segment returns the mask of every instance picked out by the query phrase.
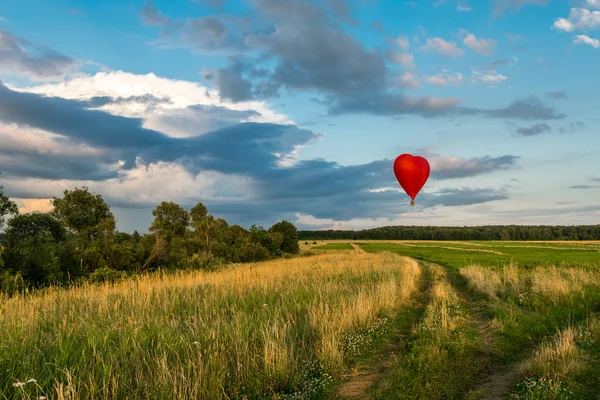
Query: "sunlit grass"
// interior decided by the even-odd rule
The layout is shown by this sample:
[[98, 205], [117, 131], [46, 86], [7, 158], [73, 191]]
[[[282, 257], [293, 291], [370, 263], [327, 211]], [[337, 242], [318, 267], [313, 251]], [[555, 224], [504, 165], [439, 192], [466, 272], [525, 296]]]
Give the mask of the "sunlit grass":
[[[391, 254], [372, 255], [349, 252], [239, 266], [222, 271], [182, 273], [146, 276], [113, 284], [85, 285], [66, 290], [55, 288], [33, 295], [2, 299], [0, 313], [0, 391], [5, 397], [92, 398], [168, 398], [176, 399], [205, 398], [215, 399], [266, 396], [305, 390], [307, 395], [344, 368], [343, 337], [345, 333], [367, 328], [393, 313], [417, 291], [420, 269], [416, 262]], [[14, 384], [36, 378], [36, 383]]]

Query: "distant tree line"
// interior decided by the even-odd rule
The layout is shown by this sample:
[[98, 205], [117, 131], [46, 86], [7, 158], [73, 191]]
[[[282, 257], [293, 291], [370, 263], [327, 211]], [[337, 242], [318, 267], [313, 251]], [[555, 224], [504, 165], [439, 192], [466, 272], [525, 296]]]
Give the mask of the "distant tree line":
[[49, 285], [61, 285], [79, 281], [96, 281], [113, 280], [125, 275], [161, 269], [214, 269], [226, 263], [252, 262], [288, 256], [299, 252], [298, 235], [296, 228], [291, 222], [283, 221], [276, 223], [268, 230], [254, 225], [248, 230], [238, 225], [229, 225], [224, 219], [211, 216], [204, 204], [199, 203], [188, 211], [174, 202], [162, 202], [152, 212], [154, 219], [147, 234], [118, 232], [115, 227], [115, 218], [108, 205], [99, 194], [91, 193], [86, 187], [65, 190], [62, 198], [52, 198], [52, 211], [45, 213], [38, 212], [19, 214], [17, 205], [8, 198], [0, 186], [0, 290], [9, 293], [28, 287], [41, 287]]
[[299, 240], [333, 240], [337, 239], [352, 240], [507, 240], [518, 240], [522, 241], [533, 240], [600, 240], [600, 225], [560, 226], [539, 226], [506, 225], [498, 226], [491, 226], [457, 227], [418, 226], [389, 226], [357, 231], [347, 230], [320, 230], [316, 231], [304, 230], [298, 231]]

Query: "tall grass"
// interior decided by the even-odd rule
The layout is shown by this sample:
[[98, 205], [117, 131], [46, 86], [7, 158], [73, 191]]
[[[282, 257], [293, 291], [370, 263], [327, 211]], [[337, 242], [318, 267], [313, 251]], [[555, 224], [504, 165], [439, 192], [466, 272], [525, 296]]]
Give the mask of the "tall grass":
[[114, 284], [85, 285], [68, 290], [55, 288], [36, 295], [0, 299], [0, 392], [4, 398], [87, 398], [102, 399], [131, 398], [208, 399], [273, 397], [277, 395], [316, 387], [310, 380], [322, 380], [344, 368], [342, 337], [344, 333], [366, 328], [407, 302], [416, 290], [421, 270], [416, 262], [391, 254], [359, 254], [349, 253], [283, 260], [241, 266], [227, 270], [147, 276]]
[[538, 267], [531, 270], [520, 269], [514, 264], [509, 264], [497, 269], [475, 265], [459, 269], [460, 274], [465, 278], [472, 289], [492, 298], [518, 298], [521, 302], [551, 304], [556, 305], [585, 296], [586, 290], [591, 289], [596, 290], [600, 285], [600, 273], [580, 268], [558, 268], [554, 266]]
[[449, 282], [445, 269], [435, 265], [428, 265], [429, 284], [428, 301], [424, 308], [424, 316], [414, 325], [411, 336], [407, 340], [407, 345], [403, 352], [393, 357], [390, 368], [384, 381], [380, 383], [374, 393], [376, 399], [434, 399], [461, 398], [479, 367], [475, 359], [477, 343], [476, 332], [465, 307], [465, 303]]

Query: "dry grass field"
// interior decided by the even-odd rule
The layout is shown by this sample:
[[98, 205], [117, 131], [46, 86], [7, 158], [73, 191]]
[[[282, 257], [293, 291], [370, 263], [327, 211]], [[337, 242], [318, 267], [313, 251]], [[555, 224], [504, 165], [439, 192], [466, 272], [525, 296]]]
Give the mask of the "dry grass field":
[[598, 399], [600, 394], [597, 378], [600, 368], [600, 242], [552, 242], [316, 241], [301, 244], [301, 257], [251, 264], [235, 265], [219, 270], [146, 275], [113, 283], [87, 284], [67, 289], [51, 288], [24, 296], [0, 297], [0, 398], [15, 399], [383, 399]]

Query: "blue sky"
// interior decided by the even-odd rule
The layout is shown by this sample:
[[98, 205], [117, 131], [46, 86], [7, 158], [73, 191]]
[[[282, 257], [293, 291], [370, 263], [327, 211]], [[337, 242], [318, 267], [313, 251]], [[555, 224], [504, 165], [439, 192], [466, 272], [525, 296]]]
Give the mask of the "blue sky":
[[[302, 229], [359, 229], [385, 225], [600, 224], [600, 152], [597, 71], [600, 55], [600, 0], [493, 0], [489, 1], [293, 0], [64, 1], [20, 0], [0, 6], [0, 185], [21, 207], [21, 211], [48, 210], [49, 199], [67, 189], [84, 186], [103, 195], [117, 216], [119, 230], [147, 232], [153, 208], [161, 201], [174, 201], [188, 208], [202, 200], [214, 214], [246, 227], [254, 223], [267, 226], [286, 218]], [[393, 176], [392, 161], [402, 152], [425, 156], [432, 166], [432, 174], [413, 207]]]

